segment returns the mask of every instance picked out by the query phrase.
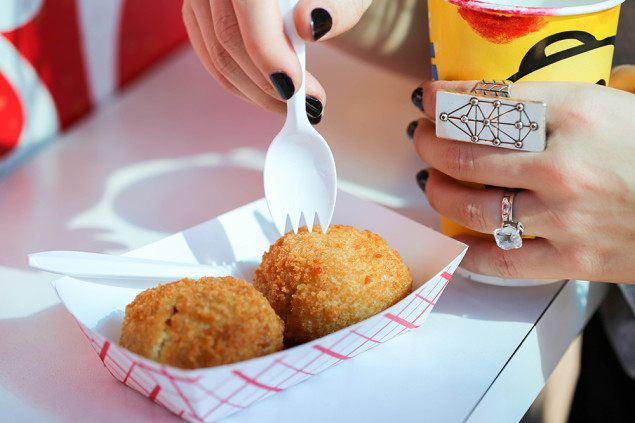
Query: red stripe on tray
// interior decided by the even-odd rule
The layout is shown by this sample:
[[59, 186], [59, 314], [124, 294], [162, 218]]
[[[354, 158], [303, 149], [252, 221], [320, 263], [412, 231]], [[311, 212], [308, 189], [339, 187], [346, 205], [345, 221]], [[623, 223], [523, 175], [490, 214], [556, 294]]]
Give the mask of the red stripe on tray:
[[429, 304], [434, 306], [436, 304], [431, 300], [419, 294], [416, 294], [416, 298], [417, 297], [423, 301]]
[[350, 357], [337, 353], [327, 348], [320, 345], [315, 345], [312, 347], [326, 354], [338, 359], [343, 360], [349, 359]]
[[[134, 361], [133, 363], [128, 370], [125, 377], [123, 381], [124, 384], [126, 384], [131, 374], [137, 365], [136, 361], [135, 363]], [[124, 369], [120, 367], [122, 366], [118, 366], [119, 368], [123, 370]]]
[[110, 342], [109, 341], [105, 341], [99, 354], [99, 358], [100, 358], [102, 362], [104, 362], [108, 352], [110, 346]]
[[281, 392], [283, 390], [282, 389], [275, 387], [269, 386], [261, 383], [247, 376], [239, 371], [235, 370], [232, 373], [236, 375], [253, 385], [266, 390], [277, 392]]
[[412, 323], [411, 323], [404, 319], [392, 314], [388, 313], [387, 312], [384, 316], [389, 319], [394, 321], [395, 322], [408, 328], [417, 328], [418, 326]]
[[148, 397], [150, 400], [154, 401], [157, 397], [161, 389], [160, 385], [157, 384], [154, 388], [150, 393]]
[[449, 281], [452, 277], [452, 274], [451, 274], [447, 272], [443, 272], [441, 276], [445, 279]]
[[361, 337], [362, 338], [367, 340], [378, 344], [383, 343], [380, 341], [376, 340], [371, 337], [369, 337], [355, 330], [352, 330], [351, 333], [353, 333]]
[[287, 363], [282, 358], [280, 359], [276, 359], [275, 362], [298, 373], [301, 373], [312, 376], [316, 374], [315, 373], [311, 373], [304, 370], [291, 365]]

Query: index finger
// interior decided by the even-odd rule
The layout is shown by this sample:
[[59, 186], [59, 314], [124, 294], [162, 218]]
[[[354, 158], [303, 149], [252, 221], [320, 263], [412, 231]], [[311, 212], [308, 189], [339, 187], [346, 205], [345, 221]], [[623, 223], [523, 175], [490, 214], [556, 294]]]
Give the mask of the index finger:
[[[543, 102], [547, 104], [547, 129], [548, 133], [556, 129], [558, 123], [565, 120], [570, 111], [566, 106], [575, 102], [574, 98], [579, 98], [582, 91], [586, 89], [607, 91], [608, 88], [589, 83], [579, 82], [544, 81], [525, 81], [511, 84], [510, 95], [512, 99]], [[426, 116], [434, 121], [437, 115], [436, 99], [438, 90], [444, 90], [460, 92], [471, 92], [479, 80], [469, 81], [428, 81], [421, 84], [423, 109]]]
[[301, 69], [296, 53], [285, 35], [283, 21], [277, 0], [233, 0], [236, 15], [245, 47], [250, 56], [255, 64], [266, 77], [271, 80], [274, 87], [280, 94], [282, 98], [286, 100], [291, 97], [302, 82]]
[[263, 74], [272, 81], [273, 85], [284, 100], [290, 98], [302, 82], [302, 72], [298, 58], [284, 31], [284, 23], [277, 0], [233, 0], [236, 16], [245, 47], [253, 61]]
[[[552, 160], [557, 149], [558, 139], [563, 139], [562, 133], [568, 133], [567, 124], [562, 122], [570, 121], [571, 110], [570, 103], [575, 104], [574, 96], [579, 95], [580, 87], [569, 83], [524, 82], [511, 85], [511, 97], [517, 99], [547, 102], [546, 136], [553, 145], [545, 151], [534, 152], [520, 151], [513, 148], [494, 148], [491, 143], [453, 141], [445, 139], [438, 140], [433, 124], [420, 125], [417, 131], [417, 139], [415, 145], [421, 158], [429, 164], [456, 179], [501, 186], [512, 186], [520, 188], [532, 188], [543, 183], [547, 173], [540, 171], [541, 167], [552, 165]], [[477, 81], [435, 81], [422, 84], [422, 101], [424, 112], [431, 120], [436, 120], [440, 113], [436, 103], [438, 91], [442, 89], [458, 92], [471, 92]], [[588, 88], [598, 89], [592, 84], [584, 84]]]

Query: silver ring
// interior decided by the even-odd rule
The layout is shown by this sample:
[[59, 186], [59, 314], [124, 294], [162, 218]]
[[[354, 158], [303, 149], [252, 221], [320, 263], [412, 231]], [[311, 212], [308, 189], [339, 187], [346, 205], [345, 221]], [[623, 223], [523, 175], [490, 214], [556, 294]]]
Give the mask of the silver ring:
[[514, 189], [507, 189], [503, 195], [501, 203], [501, 218], [502, 220], [501, 227], [494, 230], [494, 236], [498, 247], [504, 250], [509, 250], [522, 247], [522, 236], [525, 228], [521, 222], [513, 220], [513, 202], [518, 191], [520, 190]]
[[508, 80], [502, 80], [484, 79], [479, 81], [472, 90], [475, 94], [479, 94], [484, 96], [491, 97], [507, 98], [511, 97], [511, 88], [512, 82]]
[[443, 90], [438, 90], [437, 98], [436, 136], [441, 138], [524, 151], [544, 151], [547, 145], [546, 130], [546, 104], [542, 102], [521, 100], [500, 97], [496, 98], [471, 92], [465, 93]]

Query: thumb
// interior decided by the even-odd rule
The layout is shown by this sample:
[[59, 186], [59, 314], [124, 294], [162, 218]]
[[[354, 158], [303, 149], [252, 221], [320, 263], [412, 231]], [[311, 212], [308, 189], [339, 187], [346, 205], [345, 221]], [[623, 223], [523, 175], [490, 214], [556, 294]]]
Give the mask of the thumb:
[[295, 11], [295, 22], [298, 33], [302, 38], [308, 41], [326, 40], [337, 36], [345, 32], [357, 24], [361, 17], [371, 4], [372, 0], [304, 0], [299, 3]]

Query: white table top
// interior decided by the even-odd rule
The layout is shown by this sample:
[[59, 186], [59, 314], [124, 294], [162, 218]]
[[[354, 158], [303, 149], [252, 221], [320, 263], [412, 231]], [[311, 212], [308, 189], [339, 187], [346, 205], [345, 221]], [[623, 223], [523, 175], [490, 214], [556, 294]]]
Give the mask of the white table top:
[[[192, 51], [186, 47], [129, 89], [0, 181], [0, 411], [0, 421], [77, 422], [177, 422], [182, 420], [111, 377], [49, 284], [57, 276], [32, 270], [25, 265], [25, 254], [40, 251], [69, 249], [120, 254], [189, 227], [264, 196], [262, 170], [266, 148], [281, 127], [283, 118], [249, 105], [222, 91], [202, 69]], [[492, 422], [517, 421], [531, 404], [560, 358], [597, 306], [605, 291], [604, 284], [570, 281], [535, 287], [513, 288], [477, 284], [455, 275], [424, 325], [230, 417], [224, 421], [303, 421], [307, 422], [394, 421]], [[317, 128], [331, 145], [337, 163], [340, 188], [382, 204], [431, 227], [438, 228], [438, 218], [413, 180], [417, 171], [425, 167], [415, 153], [405, 134], [407, 124], [420, 116], [409, 100], [418, 81], [367, 65], [321, 45], [308, 50], [308, 67], [321, 79], [329, 96], [324, 119]]]

